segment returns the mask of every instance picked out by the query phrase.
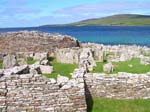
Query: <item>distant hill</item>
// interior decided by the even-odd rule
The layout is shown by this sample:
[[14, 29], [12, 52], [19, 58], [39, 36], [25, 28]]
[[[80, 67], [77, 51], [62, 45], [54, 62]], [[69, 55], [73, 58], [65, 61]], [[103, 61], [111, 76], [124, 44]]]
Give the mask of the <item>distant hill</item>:
[[[85, 20], [73, 23], [60, 25], [58, 26], [89, 26], [93, 25], [94, 27], [94, 25], [99, 26], [150, 26], [150, 15], [145, 15], [129, 14], [118, 14], [120, 15], [115, 15], [101, 18], [97, 18]], [[52, 26], [50, 25], [43, 25], [46, 26]], [[55, 25], [53, 26], [57, 26], [59, 25]]]

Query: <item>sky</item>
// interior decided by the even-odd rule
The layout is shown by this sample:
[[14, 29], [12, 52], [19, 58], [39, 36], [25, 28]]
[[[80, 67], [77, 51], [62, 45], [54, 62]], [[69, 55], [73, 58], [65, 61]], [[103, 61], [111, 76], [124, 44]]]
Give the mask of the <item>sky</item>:
[[8, 27], [29, 27], [42, 25], [51, 24], [61, 24], [74, 22], [86, 19], [103, 17], [111, 15], [120, 14], [135, 14], [150, 15], [150, 0], [0, 0], [0, 26], [1, 28]]

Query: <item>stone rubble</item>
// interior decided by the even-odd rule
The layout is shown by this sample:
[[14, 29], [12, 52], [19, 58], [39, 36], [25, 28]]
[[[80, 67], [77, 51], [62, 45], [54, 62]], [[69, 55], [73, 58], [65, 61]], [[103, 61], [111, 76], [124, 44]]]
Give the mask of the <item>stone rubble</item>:
[[[140, 46], [132, 45], [133, 46], [129, 45], [116, 45], [110, 46], [112, 45], [106, 45], [91, 43], [85, 43], [81, 45], [83, 46], [81, 47], [85, 48], [98, 49], [94, 52], [98, 52], [101, 51], [102, 54], [103, 52], [103, 56], [106, 56], [108, 53], [107, 61], [110, 62], [114, 62], [127, 61], [133, 58], [140, 58], [144, 56], [145, 58], [145, 55], [150, 55], [150, 48], [145, 46], [144, 47]], [[93, 53], [95, 54], [97, 53]]]
[[47, 59], [45, 60], [43, 60], [39, 63], [42, 65], [48, 65], [49, 63]]
[[107, 73], [109, 73], [113, 72], [114, 68], [114, 65], [112, 63], [108, 63], [103, 66], [103, 71]]
[[57, 78], [57, 82], [60, 86], [64, 86], [69, 80], [69, 78], [64, 76], [58, 75]]
[[141, 57], [140, 63], [146, 65], [150, 65], [150, 57], [148, 57], [144, 56], [146, 57]]
[[67, 35], [55, 34], [51, 34], [42, 32], [34, 31], [22, 31], [18, 32], [14, 32], [0, 33], [0, 38], [1, 36], [0, 43], [0, 52], [3, 53], [7, 53], [5, 54], [12, 52], [10, 53], [21, 52], [31, 52], [38, 53], [43, 52], [54, 53], [55, 49], [58, 48], [65, 48], [78, 47], [80, 46], [78, 40], [77, 40], [73, 37]]
[[24, 65], [20, 66], [16, 66], [11, 69], [12, 70], [12, 74], [28, 74], [29, 73], [29, 69], [30, 69], [28, 65]]
[[[138, 46], [118, 45], [114, 46], [105, 45], [90, 43], [83, 43], [85, 44], [81, 44], [81, 48], [68, 48], [56, 49], [55, 54], [57, 62], [64, 63], [72, 63], [70, 64], [76, 63], [80, 63], [80, 61], [81, 55], [85, 57], [87, 57], [87, 53], [84, 53], [87, 49], [90, 50], [90, 59], [92, 56], [92, 60], [94, 59], [95, 61], [99, 62], [103, 62], [105, 61], [110, 62], [114, 62], [127, 61], [132, 59], [133, 58], [139, 58], [147, 61], [148, 63], [148, 59], [145, 58], [148, 57], [144, 55], [150, 55], [150, 48], [146, 47]], [[95, 64], [93, 63], [94, 65], [95, 67]]]
[[48, 56], [48, 53], [46, 52], [42, 53], [35, 53], [33, 57], [34, 60], [40, 60], [38, 61], [46, 60]]
[[22, 58], [23, 59], [17, 59], [19, 60], [18, 63], [19, 66], [26, 65], [27, 65], [27, 64], [26, 60]]
[[[142, 64], [150, 64], [148, 55], [150, 55], [150, 48], [146, 47], [136, 46], [125, 46], [127, 45], [107, 46], [98, 44], [88, 43], [84, 43], [86, 44], [81, 44], [81, 48], [73, 45], [73, 47], [69, 48], [62, 48], [56, 47], [54, 55], [56, 58], [57, 62], [64, 63], [79, 64], [79, 68], [75, 69], [73, 73], [71, 73], [72, 78], [70, 79], [64, 76], [58, 75], [57, 80], [51, 78], [49, 79], [41, 74], [51, 74], [53, 71], [53, 67], [49, 65], [48, 58], [48, 52], [45, 51], [41, 52], [17, 52], [11, 55], [1, 54], [1, 58], [3, 58], [4, 69], [0, 69], [0, 112], [86, 112], [87, 110], [86, 98], [90, 95], [98, 97], [112, 98], [121, 99], [150, 99], [150, 73], [140, 74], [123, 73], [113, 74], [106, 74], [111, 72], [115, 69], [112, 62], [126, 61], [135, 58], [140, 58]], [[63, 41], [65, 45], [69, 41], [67, 37], [58, 34], [52, 35], [46, 33], [32, 32], [28, 32], [24, 32], [0, 34], [7, 37], [15, 36], [20, 38], [21, 36], [30, 38], [43, 39], [52, 38], [58, 41]], [[109, 62], [103, 68], [106, 73], [90, 73], [96, 65], [96, 62], [103, 62], [105, 61]], [[17, 59], [23, 59], [24, 62], [28, 58], [38, 60], [33, 65], [28, 65], [22, 62], [17, 64]], [[46, 40], [43, 44], [49, 44]], [[132, 65], [129, 65], [131, 68], [132, 70]], [[73, 43], [75, 40], [73, 38]], [[72, 46], [72, 44], [68, 45]]]
[[94, 66], [96, 66], [96, 63], [93, 57], [93, 55], [91, 49], [88, 48], [82, 49], [79, 59], [80, 59], [80, 61], [79, 65], [81, 69], [82, 67], [87, 71], [92, 71]]

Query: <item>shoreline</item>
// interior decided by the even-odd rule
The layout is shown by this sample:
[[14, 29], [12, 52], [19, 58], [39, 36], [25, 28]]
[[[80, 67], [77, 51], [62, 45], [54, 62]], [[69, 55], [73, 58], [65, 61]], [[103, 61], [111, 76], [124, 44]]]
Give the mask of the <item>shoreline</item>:
[[119, 26], [115, 25], [109, 25], [111, 26], [107, 25], [91, 25], [79, 26], [71, 25], [67, 26], [63, 25], [65, 26], [61, 25], [63, 26], [59, 25], [61, 26], [57, 25], [59, 26], [55, 25], [51, 25], [49, 26], [34, 26], [20, 27], [0, 27], [0, 29], [10, 29], [23, 28], [40, 28], [44, 27], [42, 28], [49, 27], [150, 27], [150, 25], [147, 25], [143, 26], [145, 25], [141, 26], [142, 25], [136, 26], [121, 26], [117, 25]]
[[85, 43], [97, 44], [107, 46], [135, 46], [139, 47], [137, 46], [142, 47], [150, 47], [150, 44], [146, 45], [148, 44], [119, 44], [121, 43], [115, 44], [110, 44], [106, 43], [94, 42], [82, 42], [80, 43], [87, 44]]
[[[82, 41], [78, 38], [80, 37], [74, 37], [67, 34], [64, 35], [71, 37], [77, 40], [81, 43], [85, 44], [86, 43], [90, 43], [103, 45], [110, 46], [121, 46], [119, 45], [124, 46], [137, 46], [146, 47], [150, 47], [150, 43], [131, 43], [123, 42], [123, 41], [119, 43], [120, 42], [100, 42], [96, 41], [98, 42], [94, 41], [96, 42], [88, 41]], [[0, 35], [4, 34], [8, 34], [22, 32], [36, 32], [46, 34], [52, 34], [50, 35], [56, 34], [63, 35], [65, 34], [58, 33], [53, 33], [55, 32], [51, 33], [45, 31], [41, 31], [37, 29], [38, 30], [34, 30], [30, 29], [32, 30], [27, 30], [26, 28], [39, 28], [37, 27], [24, 27], [24, 28], [20, 28], [22, 29], [18, 28], [0, 28], [0, 30], [2, 29], [6, 30], [5, 29], [21, 29], [19, 30], [17, 31], [13, 30], [15, 31], [6, 31], [2, 32], [0, 31]], [[119, 36], [118, 38], [120, 38]]]

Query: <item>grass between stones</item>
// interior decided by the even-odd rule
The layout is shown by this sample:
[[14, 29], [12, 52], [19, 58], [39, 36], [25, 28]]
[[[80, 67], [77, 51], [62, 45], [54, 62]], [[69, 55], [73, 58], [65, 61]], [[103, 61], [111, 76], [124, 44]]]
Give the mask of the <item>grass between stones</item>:
[[50, 62], [53, 67], [53, 73], [51, 74], [42, 74], [49, 78], [52, 78], [57, 79], [58, 74], [63, 75], [61, 76], [65, 76], [71, 78], [70, 72], [71, 74], [73, 72], [75, 68], [78, 68], [78, 65], [76, 64], [69, 64], [59, 63], [55, 60], [54, 60]]
[[[100, 98], [95, 97], [93, 98], [93, 102], [94, 102], [92, 107], [90, 108], [92, 109], [87, 111], [89, 112], [150, 112], [150, 99], [145, 100], [143, 99], [126, 100], [108, 99], [104, 98]], [[90, 102], [92, 101], [88, 102], [88, 104], [92, 103]]]
[[[138, 74], [150, 72], [150, 65], [146, 65], [140, 64], [140, 59], [135, 58], [128, 61], [120, 62], [113, 62], [113, 63], [115, 67], [114, 71], [112, 73], [124, 72], [131, 73], [137, 73]], [[94, 68], [93, 73], [103, 73], [103, 65], [107, 63], [105, 62], [97, 62], [97, 66], [95, 67]], [[132, 65], [132, 67], [129, 66]]]
[[[31, 65], [38, 61], [39, 60], [32, 59], [34, 58], [29, 57], [29, 59], [28, 57], [26, 63], [29, 65]], [[17, 59], [17, 63], [21, 62], [23, 60], [21, 59]]]
[[34, 64], [34, 63], [38, 61], [33, 59], [31, 60], [27, 60], [27, 64], [30, 65]]
[[31, 61], [27, 61], [27, 64], [31, 65], [35, 63], [36, 62], [38, 61], [36, 60], [29, 60]]
[[3, 67], [3, 63], [4, 62], [0, 61], [0, 69], [4, 68]]

